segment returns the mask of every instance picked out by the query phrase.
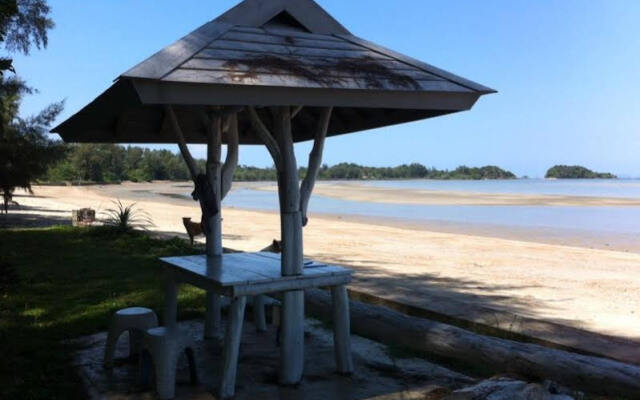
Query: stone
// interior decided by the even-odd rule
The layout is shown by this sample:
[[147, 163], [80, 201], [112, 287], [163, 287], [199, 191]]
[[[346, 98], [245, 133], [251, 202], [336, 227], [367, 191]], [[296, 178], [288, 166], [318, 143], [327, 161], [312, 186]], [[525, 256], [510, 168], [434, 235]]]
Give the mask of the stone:
[[530, 383], [512, 378], [508, 377], [495, 377], [483, 381], [475, 385], [455, 391], [450, 395], [442, 398], [442, 400], [544, 400], [574, 400], [574, 398], [566, 394], [555, 394], [551, 392], [544, 386], [538, 383]]

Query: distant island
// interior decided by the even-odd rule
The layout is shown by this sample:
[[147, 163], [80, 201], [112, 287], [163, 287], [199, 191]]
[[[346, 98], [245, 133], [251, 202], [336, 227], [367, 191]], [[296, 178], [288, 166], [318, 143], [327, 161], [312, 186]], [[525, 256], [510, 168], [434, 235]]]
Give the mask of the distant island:
[[[125, 181], [134, 181], [141, 182], [159, 180], [184, 181], [189, 179], [189, 172], [181, 156], [167, 150], [155, 150], [133, 146], [123, 146], [112, 144], [66, 144], [66, 157], [48, 170], [40, 180], [42, 182], [62, 182], [111, 183]], [[495, 166], [473, 167], [461, 166], [453, 170], [442, 170], [416, 163], [390, 167], [375, 167], [363, 166], [353, 163], [341, 163], [332, 166], [324, 165], [320, 169], [318, 179], [323, 180], [380, 180], [403, 179], [476, 180], [503, 179], [517, 179], [513, 173]], [[240, 165], [235, 170], [234, 181], [275, 181], [277, 177], [276, 170], [272, 167], [262, 168]], [[300, 178], [304, 177], [306, 172], [301, 159]], [[198, 165], [204, 170], [205, 160], [197, 160]]]
[[[407, 179], [468, 180], [503, 179], [516, 179], [516, 175], [511, 172], [495, 166], [473, 167], [461, 166], [453, 170], [441, 170], [434, 168], [428, 168], [423, 165], [418, 163], [406, 164], [394, 167], [369, 167], [351, 163], [341, 163], [330, 167], [324, 165], [319, 172], [318, 179], [325, 180], [374, 180]], [[301, 175], [307, 172], [302, 168]]]
[[548, 170], [544, 178], [567, 179], [617, 179], [616, 175], [609, 173], [603, 173], [595, 172], [585, 167], [579, 166], [556, 165]]

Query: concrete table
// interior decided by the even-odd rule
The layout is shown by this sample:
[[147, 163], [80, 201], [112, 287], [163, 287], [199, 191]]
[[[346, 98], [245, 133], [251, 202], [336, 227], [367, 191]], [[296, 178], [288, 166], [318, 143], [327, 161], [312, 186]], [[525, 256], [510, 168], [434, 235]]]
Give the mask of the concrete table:
[[[166, 268], [166, 278], [164, 316], [164, 324], [168, 327], [176, 327], [177, 303], [177, 288], [179, 284], [185, 283], [232, 298], [224, 341], [223, 362], [220, 390], [220, 397], [225, 398], [233, 397], [246, 300], [246, 296], [254, 296], [317, 287], [330, 287], [332, 291], [334, 340], [337, 369], [339, 373], [348, 374], [353, 372], [353, 364], [351, 356], [349, 306], [346, 284], [350, 282], [352, 270], [345, 268], [306, 260], [302, 275], [292, 276], [282, 276], [280, 255], [269, 253], [232, 253], [214, 257], [202, 255], [179, 257], [161, 258]], [[281, 360], [291, 356], [281, 351]], [[288, 340], [289, 334], [282, 332], [283, 340]]]

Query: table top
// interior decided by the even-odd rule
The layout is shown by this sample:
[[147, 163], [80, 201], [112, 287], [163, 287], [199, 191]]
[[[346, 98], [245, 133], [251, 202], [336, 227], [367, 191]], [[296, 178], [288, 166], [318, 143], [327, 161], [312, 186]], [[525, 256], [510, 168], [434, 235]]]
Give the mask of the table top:
[[208, 257], [203, 255], [160, 258], [171, 269], [188, 274], [200, 279], [205, 279], [223, 287], [242, 285], [262, 284], [276, 281], [299, 280], [304, 280], [330, 277], [349, 276], [353, 273], [351, 269], [322, 263], [310, 260], [305, 260], [305, 267], [302, 275], [292, 276], [281, 276], [281, 260], [279, 254], [261, 252], [257, 253], [230, 253], [215, 257]]

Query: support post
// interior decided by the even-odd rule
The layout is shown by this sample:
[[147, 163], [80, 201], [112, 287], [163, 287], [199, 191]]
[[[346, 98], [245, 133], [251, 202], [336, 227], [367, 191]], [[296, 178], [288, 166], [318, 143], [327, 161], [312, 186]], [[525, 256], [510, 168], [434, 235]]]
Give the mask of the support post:
[[242, 333], [244, 314], [246, 303], [246, 297], [242, 296], [233, 299], [229, 311], [227, 328], [227, 332], [225, 338], [223, 353], [223, 371], [219, 392], [220, 398], [225, 399], [233, 397], [235, 393], [235, 384], [240, 344]]
[[206, 234], [206, 243], [207, 257], [222, 256], [222, 240], [221, 217], [221, 193], [222, 183], [221, 174], [222, 168], [221, 161], [222, 129], [220, 117], [214, 117], [209, 120], [209, 125], [207, 128], [207, 138], [208, 142], [207, 151], [206, 176], [210, 186], [213, 190], [215, 205], [217, 212], [213, 215], [209, 216], [208, 224], [209, 230]]
[[164, 280], [165, 292], [163, 312], [163, 324], [168, 328], [175, 328], [177, 321], [177, 304], [178, 286], [176, 283], [172, 272], [166, 270]]
[[254, 323], [256, 327], [257, 332], [266, 332], [267, 328], [266, 324], [265, 307], [265, 295], [254, 295], [253, 298], [253, 305], [252, 305], [254, 317]]
[[[222, 256], [223, 252], [222, 242], [221, 209], [221, 192], [222, 184], [221, 173], [222, 169], [221, 164], [221, 150], [222, 134], [221, 117], [214, 116], [213, 118], [203, 118], [207, 124], [207, 152], [206, 175], [209, 184], [213, 191], [216, 213], [210, 216], [206, 223], [208, 227], [208, 231], [205, 230], [206, 240], [206, 252], [208, 257], [215, 257]], [[212, 339], [218, 337], [221, 324], [221, 296], [207, 290], [206, 298], [205, 315], [205, 330], [204, 335], [205, 339]]]
[[[300, 110], [300, 106], [293, 111], [289, 106], [272, 108], [273, 118], [273, 132], [264, 125], [254, 107], [248, 107], [247, 111], [256, 135], [266, 146], [272, 156], [278, 172], [278, 187], [280, 204], [282, 249], [281, 264], [281, 272], [283, 276], [294, 276], [303, 274], [303, 218], [321, 161], [323, 146], [332, 110], [328, 108], [322, 110], [322, 116], [315, 134], [314, 150], [310, 156], [310, 172], [304, 182], [301, 196], [298, 172], [294, 151], [291, 123], [291, 119]], [[291, 291], [284, 293], [283, 300], [281, 328], [282, 339], [281, 344], [281, 362], [279, 378], [281, 384], [291, 385], [299, 383], [302, 377], [304, 362], [304, 291]]]
[[213, 339], [221, 337], [220, 330], [222, 318], [221, 315], [222, 301], [222, 297], [211, 291], [206, 292], [205, 317], [204, 339]]
[[353, 371], [353, 365], [350, 338], [350, 318], [348, 293], [345, 285], [337, 286], [331, 288], [332, 300], [332, 311], [334, 335], [334, 348], [337, 368], [337, 372], [341, 374], [351, 374]]
[[[201, 116], [207, 135], [208, 148], [207, 155], [206, 174], [202, 175], [190, 153], [178, 120], [172, 106], [168, 104], [165, 108], [165, 120], [174, 132], [179, 147], [196, 187], [195, 193], [200, 203], [203, 214], [202, 224], [205, 232], [206, 240], [206, 253], [208, 257], [222, 256], [223, 250], [222, 244], [221, 209], [221, 201], [231, 188], [233, 174], [238, 162], [238, 137], [237, 112], [241, 111], [238, 107], [220, 111], [216, 110], [209, 115], [203, 112]], [[221, 297], [212, 292], [207, 292], [205, 319], [205, 338], [213, 338], [217, 336], [221, 323]], [[224, 166], [221, 165], [222, 130], [226, 130], [228, 150]]]
[[[301, 275], [303, 271], [303, 243], [302, 222], [300, 210], [300, 194], [297, 164], [295, 158], [291, 128], [291, 112], [289, 107], [279, 107], [275, 109], [274, 122], [274, 132], [281, 158], [281, 169], [278, 174], [281, 221], [281, 237], [282, 241], [281, 272], [283, 276]], [[302, 378], [304, 362], [304, 291], [291, 291], [284, 294], [283, 302], [280, 383], [290, 385], [299, 383]]]

